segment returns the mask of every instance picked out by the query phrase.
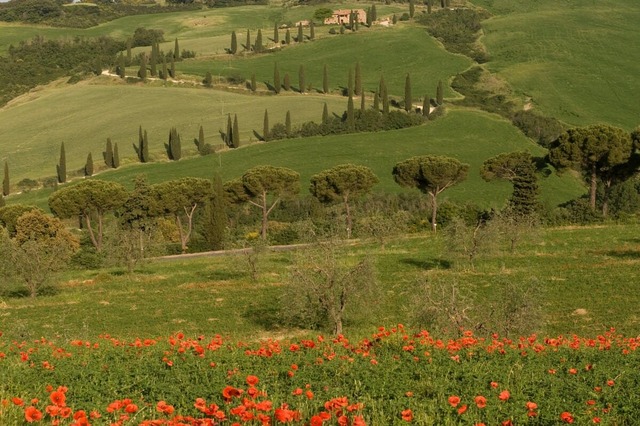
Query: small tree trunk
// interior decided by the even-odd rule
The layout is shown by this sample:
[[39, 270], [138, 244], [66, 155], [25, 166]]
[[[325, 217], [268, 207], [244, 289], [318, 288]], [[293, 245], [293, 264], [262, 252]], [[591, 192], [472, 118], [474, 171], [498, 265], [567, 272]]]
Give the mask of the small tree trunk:
[[597, 181], [597, 177], [595, 169], [595, 166], [593, 166], [591, 174], [590, 191], [590, 206], [592, 210], [595, 210], [596, 206], [596, 199]]
[[97, 241], [92, 228], [91, 223], [90, 214], [85, 214], [87, 215], [84, 215], [85, 220], [87, 229], [89, 233], [90, 238], [97, 252], [100, 252], [101, 248], [99, 242]]
[[262, 193], [262, 214], [261, 235], [262, 239], [266, 241], [267, 237], [268, 215], [267, 202], [266, 197], [266, 193]]
[[437, 226], [436, 220], [437, 216], [437, 201], [435, 193], [431, 193], [432, 203], [432, 207], [431, 226], [432, 230], [435, 234]]
[[346, 221], [347, 239], [351, 239], [352, 227], [352, 220], [349, 203], [348, 200], [348, 195], [344, 195], [343, 200], [345, 208], [346, 217]]
[[175, 215], [176, 225], [179, 231], [179, 235], [181, 243], [181, 249], [183, 254], [186, 253], [187, 249], [185, 242], [184, 232], [182, 227], [181, 220], [178, 214]]

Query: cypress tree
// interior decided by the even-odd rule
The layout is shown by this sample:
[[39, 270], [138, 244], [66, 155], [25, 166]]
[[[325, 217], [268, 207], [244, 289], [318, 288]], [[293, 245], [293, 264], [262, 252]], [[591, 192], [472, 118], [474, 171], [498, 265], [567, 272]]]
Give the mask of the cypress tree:
[[301, 22], [298, 26], [298, 30], [297, 41], [298, 43], [302, 43], [304, 40], [303, 29], [302, 24]]
[[131, 64], [132, 60], [132, 39], [130, 38], [128, 38], [126, 42], [126, 64], [129, 65]]
[[322, 124], [327, 124], [329, 119], [329, 115], [327, 103], [325, 102], [323, 107], [322, 118]]
[[177, 161], [181, 159], [181, 140], [180, 136], [175, 127], [170, 130], [169, 142], [168, 147], [168, 156], [170, 160]]
[[166, 57], [163, 53], [162, 58], [162, 68], [161, 73], [162, 73], [161, 77], [164, 81], [165, 80], [168, 78], [168, 73], [166, 59]]
[[413, 18], [415, 13], [415, 7], [414, 0], [409, 0], [409, 14], [410, 18]]
[[354, 92], [353, 75], [353, 71], [350, 67], [349, 70], [348, 77], [347, 92], [347, 96], [352, 96]]
[[372, 22], [378, 21], [377, 20], [377, 13], [376, 6], [374, 3], [371, 7], [371, 18]]
[[204, 155], [205, 153], [205, 139], [204, 132], [202, 124], [199, 129], [198, 142], [198, 151], [200, 155]]
[[220, 250], [224, 249], [225, 232], [228, 222], [225, 206], [223, 183], [218, 173], [215, 173], [212, 185], [213, 191], [206, 203], [204, 212], [203, 236], [208, 245], [208, 248], [212, 250]]
[[275, 93], [278, 94], [280, 93], [281, 86], [279, 70], [278, 69], [277, 63], [275, 63], [274, 66], [274, 85], [273, 83]]
[[174, 49], [173, 53], [173, 57], [176, 61], [177, 60], [180, 58], [180, 52], [179, 47], [178, 38], [175, 38]]
[[383, 76], [381, 76], [380, 85], [379, 84], [380, 90], [380, 95], [382, 99], [382, 110], [383, 114], [388, 114], [389, 112], [389, 102], [388, 93], [385, 81]]
[[380, 103], [379, 96], [378, 92], [375, 92], [374, 95], [373, 105], [372, 107], [375, 111], [379, 111], [380, 109]]
[[255, 73], [252, 73], [250, 86], [252, 92], [256, 92], [257, 88], [257, 85]]
[[323, 93], [327, 94], [329, 91], [328, 72], [328, 68], [326, 64], [325, 63], [323, 70]]
[[64, 145], [64, 142], [61, 143], [59, 163], [57, 166], [57, 173], [58, 183], [65, 183], [67, 178], [66, 169], [66, 157]]
[[276, 21], [274, 24], [274, 34], [273, 39], [274, 43], [278, 44], [279, 42], [279, 33], [278, 24]]
[[112, 143], [110, 138], [107, 138], [106, 147], [104, 154], [104, 158], [105, 164], [108, 168], [113, 168], [113, 150]]
[[441, 80], [438, 83], [436, 95], [436, 101], [437, 105], [442, 105], [443, 103], [443, 84]]
[[259, 53], [263, 51], [263, 46], [261, 29], [259, 29], [256, 37], [256, 41], [255, 43], [254, 50]]
[[120, 164], [119, 153], [118, 148], [118, 144], [116, 143], [114, 144], [113, 153], [113, 168], [118, 168]]
[[250, 31], [248, 28], [247, 31], [246, 38], [245, 51], [251, 51], [251, 40]]
[[147, 61], [146, 54], [142, 53], [140, 60], [140, 66], [138, 74], [139, 78], [145, 81], [147, 76]]
[[407, 73], [405, 83], [405, 92], [404, 97], [405, 107], [405, 111], [409, 112], [412, 111], [412, 99], [411, 86], [410, 75], [411, 74]]
[[226, 128], [225, 138], [224, 140], [226, 145], [229, 147], [232, 147], [232, 123], [231, 119], [230, 114], [228, 114], [227, 129]]
[[430, 99], [428, 94], [425, 94], [423, 102], [422, 113], [422, 114], [424, 117], [428, 117], [430, 112]]
[[4, 197], [1, 193], [0, 195], [0, 207], [4, 207], [6, 204]]
[[352, 10], [349, 15], [349, 28], [351, 31], [355, 31], [355, 26], [354, 22], [355, 20], [353, 10]]
[[142, 127], [140, 125], [139, 130], [139, 139], [137, 152], [138, 156], [140, 162], [144, 162], [143, 149], [144, 151], [144, 139]]
[[393, 25], [397, 24], [397, 18], [396, 14], [393, 14], [392, 19], [392, 24], [395, 24]]
[[288, 45], [290, 45], [291, 41], [291, 37], [289, 29], [287, 29], [285, 35], [285, 43]]
[[142, 154], [143, 162], [145, 163], [149, 161], [149, 146], [148, 135], [146, 130], [144, 130], [143, 141], [143, 147]]
[[232, 31], [231, 38], [230, 54], [236, 54], [237, 52], [237, 39], [236, 32], [234, 31]]
[[203, 80], [203, 85], [207, 87], [211, 87], [212, 85], [212, 77], [211, 72], [207, 71], [207, 72], [204, 79]]
[[172, 78], [175, 78], [176, 76], [175, 60], [173, 56], [171, 58], [170, 67], [170, 71], [169, 73]]
[[427, 13], [430, 14], [432, 13], [432, 10], [433, 0], [428, 0], [427, 3]]
[[285, 73], [283, 80], [283, 88], [285, 91], [289, 91], [291, 89], [290, 82], [290, 77], [288, 73]]
[[365, 95], [364, 90], [361, 94], [361, 103], [360, 108], [361, 112], [364, 112], [366, 108], [365, 107]]
[[153, 78], [157, 76], [157, 59], [158, 51], [157, 42], [154, 42], [152, 45], [150, 59], [150, 74]]
[[116, 72], [120, 78], [125, 78], [126, 67], [125, 66], [125, 60], [124, 56], [121, 52], [118, 58], [118, 65], [116, 69]]
[[445, 0], [440, 0], [441, 8], [445, 8]]
[[368, 8], [366, 11], [366, 23], [367, 27], [371, 27], [373, 21], [371, 15], [371, 8]]
[[315, 40], [315, 25], [313, 21], [311, 21], [310, 24], [310, 40]]
[[345, 25], [343, 24], [342, 23], [339, 32], [340, 30], [340, 34], [344, 34], [345, 32]]
[[5, 159], [4, 168], [3, 191], [2, 192], [3, 196], [6, 196], [10, 194], [10, 188], [9, 169], [8, 164], [6, 160]]
[[352, 95], [349, 95], [347, 109], [347, 118], [346, 116], [347, 126], [349, 130], [349, 131], [353, 132], [355, 129], [354, 105]]
[[291, 122], [290, 111], [287, 111], [285, 119], [285, 129], [287, 136], [289, 136], [291, 132]]
[[269, 139], [269, 124], [268, 111], [266, 108], [265, 110], [263, 122], [263, 141], [267, 142]]
[[240, 145], [239, 131], [238, 124], [237, 114], [235, 114], [233, 124], [232, 139], [233, 147], [237, 149]]
[[304, 66], [302, 65], [300, 65], [299, 70], [298, 77], [299, 75], [299, 89], [300, 93], [305, 93], [305, 75]]
[[360, 95], [362, 91], [362, 84], [361, 67], [359, 62], [357, 62], [355, 66], [355, 82], [354, 91], [355, 95]]
[[92, 155], [90, 152], [87, 157], [86, 162], [84, 168], [84, 175], [85, 177], [89, 177], [93, 175], [94, 168], [93, 163]]

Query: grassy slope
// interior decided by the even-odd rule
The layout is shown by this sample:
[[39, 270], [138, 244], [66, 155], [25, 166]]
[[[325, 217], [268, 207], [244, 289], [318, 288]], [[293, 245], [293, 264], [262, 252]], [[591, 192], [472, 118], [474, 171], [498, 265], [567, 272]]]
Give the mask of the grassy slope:
[[497, 16], [483, 23], [485, 35], [482, 40], [492, 57], [488, 67], [509, 81], [518, 93], [532, 98], [534, 105], [546, 114], [556, 117], [572, 125], [583, 125], [604, 122], [630, 130], [640, 124], [640, 105], [636, 96], [640, 91], [640, 66], [637, 59], [640, 55], [640, 32], [636, 29], [640, 18], [640, 4], [633, 0], [616, 1], [612, 0], [574, 2], [547, 0], [537, 2], [502, 0], [474, 0], [474, 4], [486, 7]]
[[[443, 249], [443, 241], [430, 235], [421, 235], [389, 241], [384, 250], [376, 243], [362, 243], [348, 246], [348, 255], [357, 259], [367, 256], [375, 262], [384, 291], [376, 306], [366, 317], [350, 311], [345, 330], [350, 337], [370, 335], [377, 325], [410, 324], [418, 292], [414, 284], [425, 279], [427, 272], [445, 282], [456, 282], [463, 292], [472, 294], [478, 308], [507, 295], [498, 296], [501, 283], [512, 282], [539, 286], [539, 298], [543, 304], [544, 320], [537, 328], [541, 335], [565, 333], [593, 336], [615, 326], [624, 335], [637, 335], [640, 331], [637, 306], [640, 301], [638, 269], [640, 247], [638, 243], [638, 225], [543, 230], [539, 236], [521, 245], [515, 254], [501, 251], [489, 253], [475, 262], [475, 270], [468, 270]], [[91, 339], [104, 332], [127, 338], [165, 336], [174, 331], [182, 331], [189, 335], [222, 333], [252, 339], [289, 335], [291, 330], [277, 328], [283, 282], [292, 259], [290, 253], [279, 253], [260, 258], [258, 283], [251, 283], [246, 262], [241, 255], [153, 263], [129, 276], [118, 270], [74, 271], [59, 280], [59, 293], [34, 299], [5, 296], [0, 311], [0, 328], [7, 339], [27, 340], [54, 335], [70, 339]], [[431, 270], [453, 261], [452, 269]]]
[[[486, 207], [500, 207], [511, 191], [507, 183], [486, 183], [479, 177], [479, 168], [484, 160], [499, 153], [520, 150], [528, 150], [538, 155], [544, 151], [529, 141], [506, 121], [485, 113], [463, 110], [453, 110], [443, 117], [424, 126], [395, 131], [349, 135], [286, 140], [254, 145], [210, 156], [189, 159], [169, 164], [164, 162], [141, 165], [135, 164], [99, 175], [99, 179], [114, 180], [130, 186], [136, 174], [145, 173], [151, 182], [186, 176], [212, 177], [215, 170], [219, 170], [224, 179], [236, 178], [253, 165], [268, 164], [289, 167], [299, 171], [303, 182], [308, 182], [312, 174], [341, 163], [354, 162], [371, 167], [381, 180], [376, 189], [392, 192], [402, 190], [393, 182], [391, 171], [395, 163], [414, 155], [432, 154], [453, 156], [472, 165], [468, 180], [442, 194], [443, 199], [448, 198], [459, 201], [470, 201]], [[554, 205], [577, 196], [584, 191], [579, 183], [568, 176], [559, 177], [554, 174], [542, 180], [542, 197], [547, 204]], [[29, 194], [29, 198], [15, 197], [15, 201], [36, 203], [45, 206], [47, 191]]]

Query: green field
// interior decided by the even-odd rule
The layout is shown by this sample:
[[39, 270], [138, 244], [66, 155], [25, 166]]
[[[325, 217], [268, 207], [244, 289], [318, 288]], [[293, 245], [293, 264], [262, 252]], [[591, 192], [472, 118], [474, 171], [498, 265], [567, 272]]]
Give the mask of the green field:
[[486, 46], [491, 57], [487, 67], [509, 82], [518, 95], [531, 98], [534, 107], [544, 113], [576, 126], [598, 123], [606, 123], [630, 130], [640, 124], [640, 104], [637, 97], [640, 92], [640, 64], [637, 59], [640, 55], [640, 34], [637, 30], [637, 24], [640, 20], [640, 3], [634, 0], [561, 2], [548, 0], [534, 2], [526, 1], [478, 0], [473, 3], [487, 8], [496, 15], [483, 23], [484, 36], [481, 40]]
[[[376, 187], [377, 191], [396, 192], [402, 189], [392, 180], [391, 171], [395, 163], [414, 155], [432, 154], [453, 156], [472, 165], [466, 181], [443, 194], [444, 198], [463, 202], [468, 201], [487, 207], [500, 207], [509, 195], [511, 186], [506, 183], [486, 183], [479, 177], [479, 168], [484, 160], [503, 152], [527, 150], [536, 155], [543, 155], [544, 150], [532, 143], [506, 121], [490, 114], [465, 110], [452, 110], [446, 116], [422, 126], [394, 131], [285, 140], [256, 144], [235, 150], [228, 150], [209, 156], [192, 158], [170, 163], [165, 161], [141, 165], [132, 163], [117, 170], [100, 174], [99, 179], [114, 180], [131, 187], [135, 176], [144, 173], [152, 183], [185, 176], [195, 176], [211, 178], [216, 170], [226, 180], [241, 176], [250, 167], [263, 164], [290, 167], [300, 173], [304, 188], [312, 175], [320, 171], [342, 163], [353, 162], [370, 167], [380, 178], [380, 184]], [[585, 191], [579, 181], [568, 175], [559, 176], [552, 174], [541, 180], [541, 197], [546, 205], [553, 206], [573, 198]], [[24, 196], [9, 197], [8, 202], [32, 202], [44, 207], [49, 191], [36, 191]], [[135, 127], [129, 140], [138, 138]], [[52, 153], [54, 169], [58, 151]], [[197, 123], [194, 123], [193, 136], [197, 134]], [[134, 150], [125, 144], [131, 156]], [[103, 142], [99, 140], [98, 144], [101, 150]], [[87, 149], [85, 145], [74, 149]]]
[[[369, 258], [374, 262], [382, 290], [375, 309], [367, 312], [348, 311], [347, 333], [351, 336], [368, 336], [378, 325], [411, 324], [420, 292], [416, 285], [428, 275], [443, 282], [456, 283], [464, 294], [471, 295], [476, 305], [470, 317], [483, 317], [482, 307], [500, 299], [500, 290], [509, 282], [522, 286], [536, 286], [535, 296], [544, 313], [542, 323], [529, 325], [543, 336], [564, 333], [593, 336], [615, 326], [619, 333], [632, 336], [640, 333], [640, 318], [637, 311], [640, 293], [638, 225], [610, 226], [587, 228], [555, 228], [540, 230], [523, 240], [515, 253], [509, 252], [503, 243], [492, 251], [482, 251], [473, 268], [446, 250], [442, 235], [422, 234], [391, 239], [383, 250], [377, 242], [355, 242], [344, 248], [348, 257], [354, 259]], [[293, 330], [277, 326], [283, 306], [279, 300], [294, 253], [274, 253], [260, 257], [258, 282], [252, 282], [245, 256], [237, 255], [150, 263], [129, 276], [118, 268], [93, 271], [72, 271], [59, 278], [57, 293], [32, 299], [12, 297], [5, 291], [0, 308], [0, 327], [6, 339], [30, 340], [41, 336], [56, 335], [66, 339], [91, 339], [103, 332], [122, 338], [164, 336], [178, 330], [190, 335], [233, 334], [236, 339], [252, 339], [289, 335]]]

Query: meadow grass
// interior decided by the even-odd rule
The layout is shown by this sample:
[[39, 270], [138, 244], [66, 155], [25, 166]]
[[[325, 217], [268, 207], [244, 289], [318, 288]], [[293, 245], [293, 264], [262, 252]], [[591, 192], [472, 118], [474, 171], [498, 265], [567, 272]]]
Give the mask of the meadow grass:
[[[351, 162], [370, 167], [380, 180], [374, 191], [391, 192], [404, 191], [393, 180], [391, 171], [395, 163], [415, 155], [443, 155], [452, 156], [471, 165], [468, 179], [442, 194], [442, 199], [449, 199], [460, 202], [472, 202], [484, 207], [500, 208], [511, 193], [510, 185], [505, 182], [486, 183], [480, 178], [479, 169], [484, 160], [503, 152], [527, 150], [536, 155], [544, 155], [544, 150], [531, 142], [506, 121], [494, 115], [470, 110], [458, 109], [449, 111], [445, 116], [421, 126], [394, 131], [293, 139], [254, 144], [234, 150], [226, 150], [209, 156], [188, 158], [177, 162], [162, 161], [144, 164], [130, 162], [119, 169], [98, 174], [99, 179], [117, 181], [131, 188], [135, 175], [144, 174], [151, 183], [189, 176], [212, 178], [217, 171], [225, 181], [241, 176], [250, 167], [267, 164], [292, 168], [300, 173], [303, 196], [312, 175], [336, 165]], [[560, 176], [553, 173], [541, 180], [541, 198], [546, 205], [553, 206], [584, 193], [584, 188], [578, 180], [568, 174]], [[46, 200], [51, 190], [44, 190], [7, 198], [8, 203], [31, 202], [46, 208]], [[137, 137], [137, 130], [132, 123], [129, 140]], [[126, 142], [119, 152], [123, 153], [131, 147]], [[188, 136], [183, 136], [184, 145], [189, 143]], [[153, 139], [153, 132], [151, 146], [161, 144]], [[70, 146], [67, 150], [67, 159], [72, 151]], [[196, 122], [192, 134], [196, 135]], [[255, 97], [259, 100], [273, 98]], [[83, 150], [77, 155], [82, 158]], [[156, 157], [160, 155], [155, 147]], [[52, 156], [57, 159], [55, 151]]]
[[[640, 320], [636, 308], [640, 300], [638, 266], [640, 255], [639, 228], [636, 224], [589, 227], [545, 228], [525, 238], [512, 254], [502, 243], [495, 249], [481, 252], [473, 266], [449, 252], [443, 235], [415, 234], [390, 239], [383, 248], [375, 241], [355, 241], [343, 247], [344, 255], [356, 260], [367, 257], [374, 262], [382, 291], [375, 303], [375, 308], [367, 311], [348, 311], [345, 331], [352, 337], [369, 335], [378, 325], [413, 324], [416, 306], [424, 302], [418, 284], [430, 277], [455, 284], [463, 291], [474, 296], [472, 315], [478, 315], [496, 300], [508, 300], [499, 292], [506, 281], [521, 287], [536, 285], [543, 315], [540, 323], [528, 325], [543, 336], [569, 332], [591, 337], [612, 327], [626, 335], [637, 335], [640, 331]], [[29, 339], [44, 336], [89, 339], [105, 332], [123, 338], [164, 336], [173, 331], [181, 331], [189, 335], [233, 334], [235, 338], [261, 338], [296, 335], [306, 332], [281, 326], [282, 313], [286, 306], [285, 283], [295, 252], [273, 252], [258, 257], [258, 281], [252, 281], [244, 254], [149, 262], [129, 275], [117, 268], [66, 272], [58, 278], [55, 292], [35, 299], [11, 296], [11, 286], [5, 287], [0, 308], [0, 327], [6, 339]]]
[[637, 59], [640, 55], [640, 34], [637, 30], [637, 23], [640, 19], [640, 4], [632, 0], [570, 3], [553, 1], [531, 2], [519, 1], [479, 0], [473, 3], [489, 8], [496, 15], [483, 23], [484, 36], [481, 40], [486, 46], [491, 58], [486, 67], [508, 81], [519, 96], [530, 98], [535, 109], [569, 124], [579, 126], [597, 123], [607, 123], [630, 130], [640, 124], [637, 95], [640, 91], [640, 69]]

